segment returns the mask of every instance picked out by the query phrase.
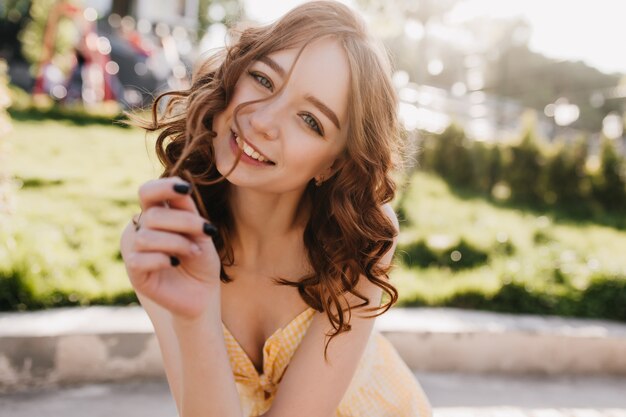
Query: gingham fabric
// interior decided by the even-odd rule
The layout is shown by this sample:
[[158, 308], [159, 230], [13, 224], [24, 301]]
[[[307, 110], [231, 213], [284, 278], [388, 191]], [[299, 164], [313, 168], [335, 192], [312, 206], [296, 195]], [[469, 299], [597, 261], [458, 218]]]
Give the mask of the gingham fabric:
[[[335, 413], [335, 417], [432, 417], [431, 406], [422, 388], [411, 371], [388, 340], [379, 331], [374, 330], [348, 389]], [[308, 328], [316, 311], [312, 308], [308, 308], [297, 316], [287, 325], [269, 337], [263, 349], [264, 359], [263, 372], [260, 376], [252, 362], [227, 328], [223, 325], [225, 339], [244, 415], [252, 417], [261, 415], [269, 410], [285, 370]]]

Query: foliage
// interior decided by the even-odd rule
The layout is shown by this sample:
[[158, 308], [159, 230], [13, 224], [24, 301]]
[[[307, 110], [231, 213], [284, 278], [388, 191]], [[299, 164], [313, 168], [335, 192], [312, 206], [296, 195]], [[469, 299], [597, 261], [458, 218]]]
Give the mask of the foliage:
[[11, 123], [10, 118], [5, 109], [10, 105], [10, 98], [8, 92], [8, 78], [6, 75], [7, 69], [5, 61], [0, 60], [0, 230], [2, 230], [4, 221], [3, 216], [9, 214], [13, 209], [13, 183], [9, 169], [9, 155], [11, 151], [9, 142], [7, 137], [11, 130]]
[[515, 199], [519, 201], [536, 202], [540, 201], [542, 196], [541, 182], [542, 166], [544, 165], [543, 156], [539, 149], [536, 138], [531, 130], [527, 130], [523, 135], [522, 139], [519, 145], [504, 148], [503, 163], [504, 168], [500, 180], [508, 184]]
[[593, 277], [589, 285], [583, 293], [579, 305], [579, 314], [586, 317], [607, 318], [611, 318], [626, 321], [626, 277], [622, 276], [607, 276], [598, 275]]
[[625, 212], [626, 204], [626, 199], [624, 169], [624, 161], [618, 155], [612, 141], [608, 140], [604, 140], [602, 144], [600, 170], [592, 175], [591, 179], [592, 187], [592, 194], [594, 198], [600, 205], [608, 210]]
[[[465, 289], [455, 293], [437, 303], [438, 306], [512, 313], [516, 313], [609, 319], [619, 321], [626, 322], [626, 276], [609, 276], [597, 275], [588, 287], [582, 290], [575, 288], [561, 287], [560, 291], [552, 293], [538, 290], [518, 282], [506, 282], [493, 294], [487, 293], [479, 289]], [[432, 305], [421, 296], [417, 295], [414, 299], [407, 301], [405, 305], [420, 306]]]
[[420, 240], [406, 244], [399, 245], [397, 249], [401, 260], [406, 266], [418, 266], [424, 268], [433, 266], [450, 268], [452, 270], [458, 270], [484, 264], [488, 258], [488, 253], [475, 247], [473, 244], [469, 243], [464, 239], [460, 239], [458, 242], [451, 246], [444, 248], [432, 248], [426, 241]]
[[[556, 142], [550, 146], [540, 145], [529, 128], [518, 143], [507, 143], [489, 144], [467, 140], [463, 131], [455, 126], [451, 126], [439, 135], [424, 135], [421, 166], [424, 170], [434, 172], [446, 179], [451, 185], [482, 194], [494, 200], [526, 205], [540, 209], [556, 208], [583, 218], [590, 215], [601, 217], [609, 213], [617, 214], [626, 210], [626, 161], [618, 154], [613, 141], [603, 140], [598, 158], [599, 170], [590, 169], [587, 138], [582, 137], [571, 144]], [[626, 221], [621, 220], [621, 227], [626, 227]]]
[[562, 144], [557, 144], [547, 159], [544, 178], [545, 182], [545, 191], [544, 200], [550, 204], [569, 205], [573, 208], [579, 206], [575, 203], [589, 199], [590, 183], [590, 178], [586, 175], [585, 167], [588, 155], [587, 148], [583, 138], [579, 138], [575, 143], [569, 146]]
[[[518, 206], [498, 206], [477, 195], [459, 192], [437, 177], [417, 172], [411, 179], [411, 186], [403, 196], [404, 210], [410, 221], [410, 226], [402, 229], [396, 257], [396, 268], [392, 274], [392, 280], [400, 292], [400, 305], [414, 305], [443, 306], [520, 313], [603, 318], [626, 321], [624, 298], [626, 294], [626, 266], [619, 248], [626, 246], [626, 232], [574, 218], [559, 217], [523, 210]], [[451, 266], [448, 257], [454, 248], [465, 254], [469, 250], [460, 248], [463, 240], [477, 255], [469, 265]]]
[[[77, 3], [77, 0], [64, 0], [60, 2], [56, 0], [33, 0], [30, 9], [30, 15], [31, 19], [26, 25], [19, 35], [19, 39], [22, 45], [22, 54], [35, 68], [39, 63], [43, 53], [44, 40], [49, 19], [55, 6], [64, 3], [72, 4]], [[68, 18], [64, 17], [58, 21], [57, 31], [54, 37], [52, 59], [55, 65], [64, 70], [68, 70], [71, 64], [74, 54], [74, 47], [77, 41], [78, 33], [75, 23]]]
[[24, 15], [28, 13], [29, 5], [30, 7], [31, 0], [5, 0], [0, 6], [0, 20], [6, 20], [14, 23], [20, 20]]
[[154, 155], [145, 151], [152, 146], [144, 141], [144, 135], [138, 130], [93, 125], [82, 127], [50, 121], [25, 122], [17, 120], [15, 124], [15, 163], [14, 176], [20, 185], [16, 212], [10, 224], [13, 233], [0, 233], [0, 309], [32, 309], [68, 305], [84, 305], [98, 303], [126, 303], [134, 301], [119, 252], [119, 238], [123, 228], [133, 214], [139, 210], [136, 193], [140, 183], [157, 176]]
[[434, 149], [434, 155], [433, 159], [434, 169], [448, 179], [454, 184], [460, 186], [468, 186], [473, 182], [474, 178], [473, 165], [469, 154], [467, 151], [468, 146], [471, 146], [462, 129], [452, 124], [438, 137]]
[[[242, 12], [242, 6], [239, 0], [199, 0], [198, 9], [198, 39], [201, 39], [211, 24], [218, 23], [226, 23], [227, 25], [238, 18]], [[220, 8], [223, 12], [223, 18], [218, 20], [214, 19], [209, 12], [211, 7], [212, 6]]]
[[[485, 91], [496, 97], [503, 97], [517, 101], [524, 107], [530, 107], [542, 113], [547, 105], [566, 95], [570, 103], [577, 105], [580, 110], [580, 118], [571, 125], [577, 129], [596, 132], [601, 130], [603, 118], [610, 112], [622, 113], [622, 102], [618, 100], [603, 100], [600, 104], [591, 102], [592, 93], [619, 86], [621, 74], [607, 74], [580, 61], [574, 62], [554, 59], [532, 51], [523, 35], [530, 33], [529, 23], [521, 19], [501, 19], [480, 15], [467, 20], [454, 28], [469, 34], [482, 51], [470, 56], [484, 76]], [[459, 69], [466, 68], [468, 54], [465, 49], [443, 37], [425, 35], [418, 40], [408, 39], [403, 30], [409, 19], [426, 27], [431, 21], [444, 22], [451, 6], [449, 1], [428, 0], [417, 2], [408, 2], [373, 0], [358, 0], [359, 4], [373, 23], [380, 21], [385, 29], [378, 32], [395, 60], [395, 67], [408, 73], [411, 81], [419, 85], [429, 85], [448, 90], [457, 82], [464, 82], [466, 73]], [[445, 64], [441, 73], [431, 74], [428, 70], [428, 63], [433, 57], [431, 51], [437, 51], [436, 57]]]
[[10, 86], [9, 90], [12, 102], [11, 106], [8, 110], [13, 119], [25, 121], [62, 120], [70, 122], [77, 125], [101, 125], [116, 126], [128, 129], [127, 118], [123, 113], [120, 113], [120, 108], [115, 102], [104, 102], [97, 104], [91, 105], [87, 107], [81, 104], [58, 106], [52, 98], [45, 96], [39, 96], [36, 100], [28, 93], [16, 86]]

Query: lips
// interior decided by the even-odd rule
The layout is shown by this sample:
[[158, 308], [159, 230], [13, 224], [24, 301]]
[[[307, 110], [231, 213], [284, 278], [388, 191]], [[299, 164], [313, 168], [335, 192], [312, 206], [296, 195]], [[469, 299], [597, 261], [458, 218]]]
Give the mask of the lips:
[[[266, 165], [275, 165], [275, 163], [257, 148], [252, 144], [243, 138], [238, 134], [235, 131], [231, 130], [231, 136], [235, 138], [236, 143], [238, 137], [241, 142], [242, 142], [248, 147], [252, 149], [255, 152], [259, 154], [259, 156], [265, 161], [260, 161], [255, 158], [250, 156], [244, 152], [243, 156], [247, 157], [255, 161], [260, 162]], [[241, 146], [238, 143], [235, 144], [239, 147]]]
[[[241, 156], [240, 160], [245, 163], [256, 166], [272, 166], [276, 164], [268, 160], [263, 162], [253, 158], [245, 153], [240, 147], [236, 140], [236, 134], [231, 131], [230, 144], [231, 149], [234, 155], [238, 155], [241, 151]], [[247, 146], [249, 146], [247, 142], [245, 142]]]

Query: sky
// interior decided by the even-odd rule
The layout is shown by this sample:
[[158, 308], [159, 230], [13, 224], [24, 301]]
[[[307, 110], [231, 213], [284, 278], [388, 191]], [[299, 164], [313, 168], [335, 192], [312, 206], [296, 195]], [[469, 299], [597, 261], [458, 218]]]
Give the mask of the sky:
[[[460, 0], [452, 12], [460, 20], [474, 16], [489, 16], [506, 18], [516, 16], [522, 16], [529, 22], [532, 31], [529, 41], [529, 46], [532, 50], [556, 59], [581, 60], [606, 73], [619, 72], [626, 73], [626, 24], [623, 19], [626, 14], [626, 1], [622, 0]], [[305, 0], [243, 0], [249, 17], [262, 22], [268, 22], [277, 18], [293, 7]], [[343, 2], [353, 7], [354, 1], [346, 0]]]

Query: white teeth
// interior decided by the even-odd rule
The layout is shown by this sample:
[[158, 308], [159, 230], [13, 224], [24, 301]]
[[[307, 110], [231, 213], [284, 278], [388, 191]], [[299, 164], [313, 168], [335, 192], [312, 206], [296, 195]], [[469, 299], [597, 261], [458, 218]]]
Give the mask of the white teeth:
[[233, 132], [236, 142], [239, 146], [239, 147], [243, 149], [244, 153], [254, 159], [258, 160], [262, 162], [266, 162], [267, 160], [251, 147], [240, 139], [237, 135], [237, 134]]
[[245, 143], [243, 145], [243, 149], [245, 153], [249, 156], [253, 156], [254, 151], [255, 153], [254, 149]]

